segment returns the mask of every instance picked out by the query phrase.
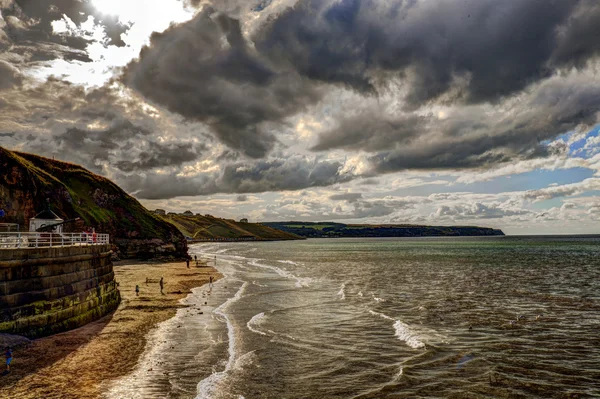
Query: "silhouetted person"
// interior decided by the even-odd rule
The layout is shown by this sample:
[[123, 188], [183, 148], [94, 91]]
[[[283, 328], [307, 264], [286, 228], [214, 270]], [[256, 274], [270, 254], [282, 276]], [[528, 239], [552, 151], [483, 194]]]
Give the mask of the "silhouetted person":
[[213, 284], [213, 276], [210, 276], [209, 279], [209, 288], [212, 288]]
[[190, 260], [188, 257], [186, 260], [186, 264], [187, 268], [190, 268]]
[[163, 293], [164, 283], [163, 277], [161, 277], [159, 284], [160, 286], [161, 294]]
[[7, 346], [6, 348], [5, 346], [6, 367], [6, 373], [9, 373], [10, 371], [10, 366], [13, 357], [11, 348]]
[[136, 296], [139, 296], [140, 289], [138, 284], [135, 288]]

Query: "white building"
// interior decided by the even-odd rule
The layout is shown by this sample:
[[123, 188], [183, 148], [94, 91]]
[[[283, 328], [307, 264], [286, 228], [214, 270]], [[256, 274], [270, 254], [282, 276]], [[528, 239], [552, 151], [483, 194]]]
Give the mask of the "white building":
[[[34, 232], [38, 229], [42, 227], [55, 224], [64, 222], [65, 221], [52, 212], [48, 207], [47, 209], [39, 213], [34, 218], [30, 219], [29, 230], [30, 232]], [[51, 232], [61, 234], [63, 230], [63, 225], [60, 225], [53, 228]]]

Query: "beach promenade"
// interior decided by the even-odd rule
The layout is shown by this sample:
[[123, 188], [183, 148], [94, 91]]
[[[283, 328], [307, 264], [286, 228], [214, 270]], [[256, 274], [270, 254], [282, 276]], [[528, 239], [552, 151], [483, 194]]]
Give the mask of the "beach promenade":
[[[180, 306], [179, 300], [187, 295], [192, 288], [208, 283], [209, 276], [220, 277], [213, 267], [198, 267], [191, 265], [188, 269], [185, 262], [170, 263], [116, 262], [114, 268], [115, 275], [123, 301], [115, 312], [83, 327], [71, 331], [32, 341], [27, 347], [16, 347], [10, 375], [0, 377], [0, 398], [49, 399], [99, 398], [109, 382], [132, 371], [145, 348], [147, 334], [159, 323], [172, 317]], [[158, 282], [162, 276], [165, 283], [162, 295]], [[136, 295], [136, 284], [140, 289], [139, 296]]]

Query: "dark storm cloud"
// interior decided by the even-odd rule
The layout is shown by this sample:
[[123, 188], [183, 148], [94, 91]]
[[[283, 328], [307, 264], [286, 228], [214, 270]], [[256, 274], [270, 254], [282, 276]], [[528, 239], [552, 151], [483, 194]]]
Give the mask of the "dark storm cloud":
[[101, 130], [93, 130], [74, 127], [69, 128], [63, 133], [53, 137], [57, 150], [64, 154], [80, 154], [81, 157], [88, 158], [83, 163], [86, 165], [99, 165], [109, 160], [110, 156], [110, 152], [120, 149], [123, 143], [128, 143], [129, 147], [133, 146], [130, 140], [138, 140], [144, 136], [149, 135], [148, 131], [127, 121], [121, 120], [114, 123], [109, 128]]
[[252, 11], [260, 11], [265, 9], [271, 2], [271, 0], [218, 0], [214, 1], [206, 0], [183, 0], [186, 5], [198, 8], [203, 5], [210, 4], [215, 9], [221, 12], [225, 12], [229, 15], [236, 16]]
[[469, 204], [455, 205], [450, 206], [444, 205], [438, 208], [435, 215], [439, 218], [442, 217], [449, 217], [456, 220], [459, 219], [501, 219], [507, 217], [514, 217], [531, 215], [534, 213], [526, 209], [508, 208], [503, 208], [497, 204], [485, 204], [478, 202], [474, 202]]
[[201, 173], [195, 176], [187, 177], [179, 176], [175, 173], [170, 175], [148, 173], [143, 176], [123, 176], [119, 178], [130, 192], [135, 192], [138, 198], [147, 199], [164, 199], [182, 196], [209, 195], [219, 193], [257, 193], [261, 192], [295, 190], [311, 187], [326, 186], [351, 180], [353, 176], [346, 175], [340, 172], [342, 164], [338, 162], [322, 161], [315, 161], [305, 157], [296, 156], [286, 159], [278, 159], [226, 165], [218, 172]]
[[72, 127], [62, 134], [54, 135], [55, 152], [68, 159], [72, 159], [79, 154], [78, 163], [87, 165], [92, 169], [98, 171], [110, 164], [117, 169], [126, 173], [149, 171], [158, 168], [176, 168], [200, 158], [206, 149], [203, 145], [181, 142], [157, 142], [154, 133], [129, 121], [120, 119], [114, 121], [110, 127], [100, 130], [83, 129]]
[[330, 203], [319, 198], [311, 197], [296, 196], [293, 198], [287, 198], [266, 206], [262, 219], [271, 220], [302, 220], [311, 221], [338, 220], [359, 219], [388, 216], [399, 210], [413, 209], [417, 204], [426, 202], [426, 200], [413, 198], [399, 199], [395, 198], [373, 199], [362, 199], [352, 202], [350, 206], [345, 206], [337, 205], [333, 209]]
[[352, 203], [357, 201], [362, 198], [362, 194], [360, 193], [346, 193], [342, 194], [338, 194], [332, 195], [328, 198], [331, 200], [340, 201], [346, 201]]
[[[83, 32], [83, 23], [87, 21], [89, 17], [94, 17], [94, 23], [102, 27], [106, 36], [102, 43], [105, 47], [109, 45], [122, 46], [126, 45], [119, 37], [131, 27], [121, 24], [115, 16], [107, 16], [100, 13], [94, 8], [89, 0], [1, 0], [0, 5], [0, 58], [10, 63], [15, 67], [22, 70], [40, 64], [45, 65], [49, 61], [60, 59], [67, 61], [93, 62], [86, 51], [88, 47], [94, 40], [84, 37], [83, 33], [89, 35], [93, 32]], [[55, 32], [52, 23], [66, 18], [70, 19], [69, 28], [74, 24], [74, 31], [64, 32]]]
[[[303, 0], [273, 20], [255, 36], [257, 50], [273, 59], [291, 64], [302, 74], [316, 80], [344, 85], [365, 93], [385, 90], [387, 78], [393, 77], [400, 78], [408, 87], [408, 106], [417, 106], [455, 90], [452, 96], [469, 102], [496, 101], [500, 97], [514, 93], [550, 74], [553, 66], [550, 60], [559, 66], [570, 61], [553, 55], [559, 46], [567, 48], [576, 43], [579, 37], [597, 30], [598, 19], [585, 12], [580, 12], [578, 7], [591, 6], [592, 2], [565, 0], [534, 0], [510, 1], [480, 0], [400, 1], [349, 0], [336, 2]], [[582, 60], [590, 57], [598, 44], [578, 46]], [[586, 26], [577, 25], [582, 18], [586, 21]], [[563, 35], [556, 33], [559, 28], [563, 28]]]
[[0, 60], [0, 90], [11, 88], [16, 86], [20, 86], [23, 82], [23, 78], [20, 72], [15, 67], [8, 63], [4, 61]]
[[401, 118], [392, 119], [383, 115], [367, 111], [355, 116], [341, 119], [337, 128], [321, 134], [316, 145], [310, 149], [314, 151], [326, 151], [331, 149], [340, 148], [350, 150], [364, 150], [369, 152], [389, 148], [390, 144], [407, 144], [422, 132], [429, 118], [411, 114]]
[[497, 113], [485, 107], [469, 107], [458, 110], [444, 118], [410, 115], [392, 119], [373, 110], [366, 114], [362, 113], [342, 120], [337, 128], [322, 134], [314, 150], [330, 150], [336, 148], [372, 152], [371, 160], [377, 172], [386, 173], [407, 169], [452, 169], [486, 167], [516, 159], [527, 159], [546, 156], [566, 150], [555, 146], [549, 148], [546, 143], [560, 134], [580, 128], [590, 127], [597, 123], [600, 100], [600, 84], [591, 82], [585, 75], [550, 79], [519, 100], [519, 106], [508, 113]]
[[165, 133], [159, 119], [149, 117], [135, 99], [122, 97], [119, 91], [106, 86], [87, 90], [82, 87], [55, 78], [51, 78], [42, 84], [31, 87], [0, 90], [0, 127], [14, 131], [1, 143], [9, 147], [27, 144], [23, 150], [80, 164], [94, 172], [107, 174], [119, 170], [129, 173], [138, 173], [158, 168], [179, 168], [202, 157], [207, 150], [206, 146], [196, 140], [203, 136], [197, 133], [195, 140], [171, 136]]
[[108, 38], [107, 45], [126, 46], [120, 36], [128, 30], [129, 26], [121, 24], [116, 16], [105, 15], [96, 10], [90, 0], [15, 0], [9, 2], [1, 8], [2, 14], [6, 17], [18, 18], [21, 22], [27, 25], [27, 29], [8, 29], [8, 35], [18, 42], [22, 40], [55, 42], [75, 49], [84, 50], [87, 45], [88, 41], [80, 37], [56, 35], [53, 31], [52, 22], [63, 19], [64, 14], [79, 27], [92, 15], [98, 23], [104, 27]]
[[216, 160], [219, 164], [223, 161], [235, 161], [239, 159], [240, 158], [240, 154], [236, 152], [230, 150], [226, 150], [217, 156]]
[[[247, 38], [243, 36], [238, 20], [205, 6], [193, 20], [152, 36], [150, 46], [141, 51], [140, 59], [128, 65], [124, 80], [147, 98], [185, 117], [208, 124], [223, 143], [253, 158], [265, 157], [277, 141], [275, 133], [286, 128], [285, 120], [322, 100], [321, 94], [327, 85], [345, 87], [369, 97], [392, 92], [394, 86], [406, 95], [401, 105], [406, 111], [434, 103], [453, 104], [498, 104], [572, 66], [581, 67], [594, 57], [600, 47], [595, 39], [600, 25], [600, 6], [590, 0], [526, 0], [504, 2], [493, 0], [439, 1], [301, 0], [293, 6], [271, 16]], [[573, 128], [592, 119], [593, 109], [571, 109], [570, 121], [544, 124], [541, 120], [552, 115], [541, 110], [529, 119], [524, 115], [511, 126], [496, 128], [484, 113], [446, 122], [435, 121], [421, 114], [379, 115], [367, 112], [359, 117], [342, 118], [337, 129], [321, 134], [314, 151], [335, 149], [377, 151], [414, 144], [424, 133], [434, 134], [434, 123], [441, 125], [439, 136], [410, 154], [390, 150], [373, 157], [380, 171], [408, 168], [468, 168], [495, 164], [514, 159], [548, 155], [541, 142], [562, 133], [558, 128]], [[491, 127], [492, 134], [482, 133]]]
[[[4, 141], [27, 137], [29, 150], [75, 162], [110, 175], [142, 199], [162, 199], [182, 196], [293, 190], [343, 183], [353, 179], [408, 169], [486, 168], [517, 160], [548, 156], [567, 149], [547, 144], [561, 134], [596, 124], [598, 120], [600, 92], [596, 69], [600, 20], [600, 5], [591, 0], [420, 0], [301, 0], [288, 10], [269, 2], [229, 0], [211, 7], [203, 6], [192, 20], [152, 35], [149, 45], [126, 67], [120, 80], [157, 106], [148, 113], [136, 97], [126, 99], [110, 86], [89, 90], [52, 78], [40, 86], [24, 84], [18, 70], [0, 60], [0, 128], [15, 133]], [[88, 38], [53, 34], [50, 24], [66, 14], [78, 27], [94, 12], [88, 2], [72, 0], [1, 2], [0, 51], [9, 47], [13, 61], [40, 62], [58, 58], [87, 61]], [[344, 217], [386, 216], [397, 204], [369, 202], [355, 194], [334, 194]], [[293, 154], [292, 150], [305, 145], [308, 135], [295, 144], [293, 126], [306, 113], [315, 120], [317, 139], [312, 151], [340, 150], [327, 159]], [[102, 17], [112, 44], [122, 45], [118, 36], [128, 28]], [[361, 152], [360, 168], [333, 160]], [[208, 127], [212, 136], [203, 144], [197, 143]], [[351, 169], [365, 171], [361, 176], [343, 172]], [[198, 160], [197, 169], [183, 167]], [[263, 10], [271, 15], [254, 19]]]
[[223, 14], [219, 14], [210, 8], [204, 8], [193, 20], [181, 25], [175, 26], [162, 33], [152, 34], [150, 46], [143, 49], [139, 61], [129, 64], [123, 80], [149, 99], [189, 119], [207, 123], [222, 142], [252, 158], [263, 158], [274, 146], [276, 139], [269, 126], [269, 122], [279, 121], [302, 110], [306, 104], [314, 103], [320, 95], [292, 71], [284, 72], [274, 70], [249, 44], [242, 34], [239, 21]]
[[559, 28], [557, 32], [557, 46], [552, 56], [552, 63], [557, 64], [562, 64], [573, 65], [581, 67], [591, 55], [597, 55], [600, 51], [600, 4], [595, 0], [585, 0], [578, 3], [579, 5], [564, 25]]
[[165, 144], [154, 142], [148, 142], [146, 150], [142, 151], [138, 154], [138, 160], [134, 161], [125, 160], [116, 162], [115, 167], [124, 172], [145, 171], [156, 168], [180, 166], [186, 163], [191, 162], [199, 158], [204, 147], [195, 146], [187, 143], [177, 143]]

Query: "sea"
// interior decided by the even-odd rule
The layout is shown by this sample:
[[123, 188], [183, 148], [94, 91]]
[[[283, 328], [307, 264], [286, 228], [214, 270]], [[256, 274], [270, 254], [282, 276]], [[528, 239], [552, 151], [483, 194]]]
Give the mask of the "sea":
[[600, 236], [505, 237], [314, 239], [299, 241], [192, 244], [190, 252], [214, 265], [224, 277], [213, 284], [194, 289], [183, 302], [188, 305], [153, 331], [136, 371], [107, 388], [107, 398], [537, 398], [600, 398]]

